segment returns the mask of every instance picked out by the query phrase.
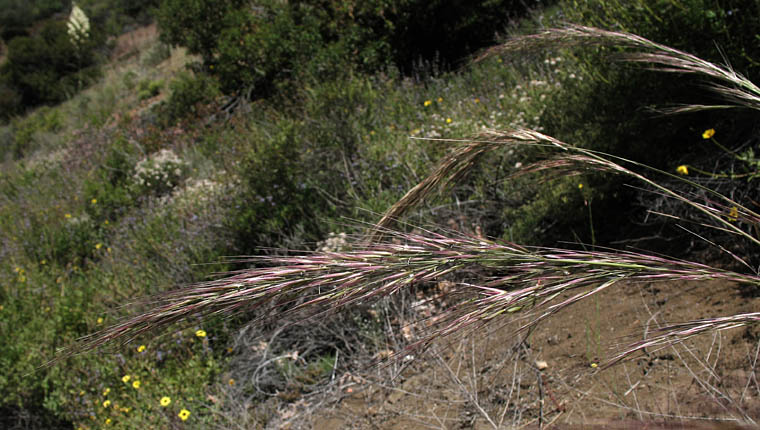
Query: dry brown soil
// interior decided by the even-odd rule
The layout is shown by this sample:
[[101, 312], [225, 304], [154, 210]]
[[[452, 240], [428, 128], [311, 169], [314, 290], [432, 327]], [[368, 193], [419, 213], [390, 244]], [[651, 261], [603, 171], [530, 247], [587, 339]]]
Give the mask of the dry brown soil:
[[[514, 333], [515, 323], [505, 320], [442, 345], [406, 363], [400, 361], [356, 375], [345, 375], [340, 380], [339, 395], [307, 420], [284, 425], [291, 428], [344, 429], [429, 429], [553, 428], [559, 429], [604, 428], [678, 428], [719, 429], [738, 428], [760, 421], [760, 386], [756, 374], [760, 330], [756, 327], [743, 327], [694, 338], [675, 346], [641, 354], [624, 363], [605, 370], [591, 365], [611, 356], [613, 350], [645, 336], [662, 324], [756, 311], [760, 300], [733, 284], [712, 282], [675, 282], [620, 285], [573, 307], [542, 323], [527, 339]], [[547, 368], [539, 371], [535, 363], [544, 361]]]

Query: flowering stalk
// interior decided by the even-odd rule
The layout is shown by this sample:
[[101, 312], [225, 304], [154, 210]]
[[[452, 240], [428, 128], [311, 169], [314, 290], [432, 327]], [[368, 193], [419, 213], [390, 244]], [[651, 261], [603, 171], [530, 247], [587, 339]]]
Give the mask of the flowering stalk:
[[84, 11], [75, 4], [74, 3], [67, 24], [67, 28], [70, 39], [76, 46], [80, 44], [89, 36], [90, 24], [89, 20]]
[[304, 318], [379, 299], [412, 285], [444, 279], [450, 274], [483, 273], [481, 278], [456, 283], [451, 293], [462, 297], [458, 304], [446, 310], [428, 336], [411, 346], [421, 346], [436, 338], [458, 332], [473, 325], [486, 323], [498, 316], [533, 311], [524, 329], [581, 300], [624, 281], [720, 280], [760, 285], [760, 277], [713, 268], [705, 265], [643, 254], [618, 251], [595, 252], [575, 251], [551, 248], [528, 248], [513, 244], [464, 236], [448, 237], [436, 233], [415, 234], [384, 231], [387, 240], [357, 251], [285, 257], [262, 257], [252, 260], [269, 266], [242, 271], [229, 277], [170, 292], [157, 298], [158, 306], [150, 311], [108, 328], [85, 339], [79, 348], [92, 349], [115, 339], [129, 340], [148, 331], [160, 329], [189, 317], [254, 310], [260, 310], [259, 323], [269, 318], [294, 316]]

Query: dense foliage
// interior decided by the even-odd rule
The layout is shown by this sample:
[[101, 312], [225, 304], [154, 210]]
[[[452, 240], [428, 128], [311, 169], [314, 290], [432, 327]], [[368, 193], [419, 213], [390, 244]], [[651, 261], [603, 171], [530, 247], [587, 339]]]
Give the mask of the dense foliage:
[[432, 63], [445, 67], [457, 64], [474, 51], [495, 42], [497, 35], [505, 32], [510, 19], [525, 15], [531, 2], [506, 0], [469, 2], [402, 0], [345, 1], [305, 0], [284, 2], [273, 0], [251, 1], [237, 0], [193, 1], [167, 0], [162, 3], [158, 13], [158, 20], [165, 42], [187, 47], [191, 53], [202, 55], [204, 71], [219, 77], [223, 90], [230, 92], [246, 90], [259, 95], [269, 94], [275, 89], [281, 89], [300, 79], [328, 79], [339, 74], [341, 68], [349, 67], [368, 72], [375, 72], [392, 65], [411, 73], [417, 63]]
[[104, 62], [107, 51], [106, 37], [120, 34], [131, 26], [150, 23], [149, 9], [157, 5], [156, 0], [129, 1], [119, 0], [87, 0], [76, 3], [85, 10], [91, 29], [88, 35], [74, 43], [67, 31], [67, 20], [73, 4], [67, 0], [47, 0], [25, 1], [5, 0], [0, 5], [0, 36], [5, 42], [5, 60], [0, 67], [0, 121], [7, 120], [31, 107], [60, 103], [93, 82], [100, 73], [99, 66]]

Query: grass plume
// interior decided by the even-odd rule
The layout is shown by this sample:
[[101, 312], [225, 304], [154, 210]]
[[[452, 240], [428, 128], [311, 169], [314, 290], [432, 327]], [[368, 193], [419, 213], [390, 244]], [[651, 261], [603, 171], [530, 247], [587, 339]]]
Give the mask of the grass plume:
[[[688, 179], [615, 156], [573, 146], [533, 130], [519, 128], [505, 131], [488, 130], [468, 140], [439, 139], [456, 145], [429, 175], [386, 212], [360, 250], [345, 252], [320, 252], [288, 257], [268, 256], [251, 259], [260, 267], [234, 273], [225, 278], [200, 284], [161, 295], [154, 309], [93, 334], [76, 346], [77, 351], [93, 349], [115, 340], [123, 341], [192, 317], [256, 310], [259, 316], [255, 323], [291, 315], [303, 319], [388, 296], [411, 285], [453, 278], [459, 300], [436, 319], [429, 333], [411, 347], [420, 347], [437, 338], [485, 324], [502, 315], [526, 315], [522, 328], [531, 327], [576, 303], [625, 281], [693, 281], [720, 280], [760, 286], [760, 277], [651, 254], [616, 250], [582, 251], [552, 248], [536, 248], [462, 235], [447, 236], [435, 233], [404, 233], [390, 229], [392, 222], [447, 184], [455, 181], [475, 166], [482, 155], [509, 145], [535, 145], [555, 149], [556, 155], [522, 169], [518, 175], [544, 171], [577, 173], [591, 170], [625, 175], [645, 184], [655, 192], [691, 207], [719, 228], [760, 246], [760, 241], [725, 217], [725, 208], [736, 208], [742, 220], [760, 220], [760, 215], [722, 195]], [[486, 55], [544, 46], [592, 43], [622, 45], [647, 51], [624, 55], [625, 60], [649, 64], [661, 71], [702, 74], [718, 81], [711, 87], [736, 106], [760, 109], [760, 89], [729, 67], [715, 65], [692, 55], [631, 34], [578, 26], [572, 26], [515, 39], [493, 49]], [[759, 316], [755, 313], [695, 321], [665, 327], [654, 337], [629, 346], [613, 357], [612, 364], [642, 349], [677, 342], [700, 333], [756, 323]], [[714, 202], [699, 202], [691, 195], [671, 189], [645, 175], [642, 171], [678, 179], [714, 198]], [[693, 105], [692, 109], [717, 107]]]
[[550, 29], [531, 35], [514, 38], [501, 45], [492, 48], [480, 56], [479, 60], [489, 56], [534, 49], [589, 45], [602, 45], [633, 48], [641, 51], [622, 54], [619, 58], [624, 61], [646, 64], [654, 70], [659, 71], [702, 75], [716, 81], [708, 84], [708, 88], [724, 98], [729, 103], [724, 105], [713, 105], [693, 104], [672, 109], [669, 113], [681, 113], [703, 110], [741, 107], [760, 110], [760, 88], [744, 76], [734, 70], [728, 64], [722, 65], [716, 64], [680, 50], [661, 44], [631, 33], [605, 30], [597, 28], [578, 25], [569, 25], [563, 28]]

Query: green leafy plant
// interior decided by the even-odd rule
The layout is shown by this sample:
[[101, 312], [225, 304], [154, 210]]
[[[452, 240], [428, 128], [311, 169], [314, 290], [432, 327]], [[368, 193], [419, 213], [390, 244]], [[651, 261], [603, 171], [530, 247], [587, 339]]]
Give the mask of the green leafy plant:
[[159, 80], [156, 81], [152, 80], [144, 80], [139, 82], [137, 86], [139, 100], [145, 100], [156, 96], [160, 93], [163, 86], [163, 82]]

